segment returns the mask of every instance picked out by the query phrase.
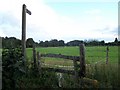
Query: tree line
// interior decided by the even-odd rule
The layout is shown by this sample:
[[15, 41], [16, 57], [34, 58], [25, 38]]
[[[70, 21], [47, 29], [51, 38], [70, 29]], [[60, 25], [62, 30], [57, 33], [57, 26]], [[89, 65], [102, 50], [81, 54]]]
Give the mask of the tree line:
[[[40, 41], [39, 39], [39, 42], [36, 42], [32, 39], [34, 38], [28, 38], [26, 41], [26, 47], [28, 48], [32, 48], [34, 43], [37, 47], [52, 47], [67, 46], [79, 46], [80, 43], [83, 43], [87, 46], [106, 46], [107, 45], [112, 46], [116, 46], [120, 45], [120, 40], [119, 42], [117, 38], [114, 38], [116, 39], [112, 42], [105, 43], [105, 41], [104, 40], [100, 41], [96, 40], [83, 40], [85, 41], [81, 40], [76, 40], [70, 41], [66, 43], [65, 44], [64, 40], [61, 40], [53, 39], [49, 41], [48, 40], [44, 41]], [[21, 47], [21, 40], [14, 37], [0, 37], [1, 40], [2, 38], [2, 48], [14, 48]]]

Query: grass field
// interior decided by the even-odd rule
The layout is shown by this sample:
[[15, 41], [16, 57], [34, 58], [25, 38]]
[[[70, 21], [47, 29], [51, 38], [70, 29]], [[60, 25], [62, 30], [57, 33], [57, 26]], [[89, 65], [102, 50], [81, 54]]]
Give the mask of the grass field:
[[[86, 63], [89, 64], [97, 63], [101, 63], [105, 62], [106, 58], [106, 46], [93, 46], [89, 47], [85, 47], [86, 59]], [[42, 54], [52, 53], [53, 54], [59, 54], [68, 55], [75, 56], [79, 56], [79, 47], [75, 46], [77, 47], [50, 47], [44, 48], [42, 47], [36, 48], [36, 51], [38, 51]], [[55, 64], [64, 65], [72, 65], [72, 61], [68, 60], [66, 60], [58, 58], [42, 58], [42, 59], [45, 63], [50, 64], [57, 65]], [[109, 49], [109, 63], [118, 63], [118, 46], [110, 46]], [[32, 58], [32, 48], [27, 48], [27, 56], [30, 61]]]

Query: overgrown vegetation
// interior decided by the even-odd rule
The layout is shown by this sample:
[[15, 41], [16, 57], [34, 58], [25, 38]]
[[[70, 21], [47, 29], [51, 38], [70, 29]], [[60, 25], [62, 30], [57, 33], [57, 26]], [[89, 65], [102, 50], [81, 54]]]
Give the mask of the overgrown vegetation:
[[6, 90], [11, 88], [15, 88], [16, 82], [17, 77], [21, 76], [22, 73], [23, 75], [24, 71], [21, 60], [22, 59], [21, 56], [22, 58], [21, 50], [19, 49], [3, 49], [2, 52], [2, 80], [3, 78], [2, 83], [2, 88]]
[[86, 73], [87, 76], [85, 77], [88, 77], [92, 79], [98, 80], [99, 84], [99, 88], [109, 88], [114, 89], [118, 88], [120, 84], [119, 85], [120, 80], [118, 78], [118, 72], [119, 74], [118, 68], [118, 64], [117, 63], [115, 64], [108, 64], [100, 63], [102, 64], [98, 63], [96, 64], [91, 65], [91, 64], [87, 66], [87, 72], [86, 70], [87, 74]]
[[[42, 71], [40, 74], [37, 69], [35, 69], [31, 63], [27, 64], [27, 72], [25, 72], [21, 62], [22, 60], [22, 56], [21, 49], [17, 48], [15, 49], [3, 49], [2, 52], [2, 66], [3, 70], [2, 74], [3, 74], [2, 80], [3, 90], [6, 90], [16, 88], [57, 88], [59, 87], [58, 80], [59, 78], [55, 72], [52, 72]], [[86, 77], [91, 79], [96, 80], [99, 82], [98, 88], [102, 89], [103, 88], [108, 88], [115, 89], [119, 87], [119, 84], [120, 80], [118, 78], [118, 65], [114, 63], [112, 64], [107, 64], [107, 65], [102, 63], [98, 63], [96, 64], [91, 64], [87, 65], [87, 70]], [[63, 74], [62, 83], [62, 87], [67, 88], [73, 88], [77, 87], [74, 85], [76, 85], [74, 80], [74, 76], [66, 74]], [[92, 84], [82, 83], [82, 88], [93, 88]], [[28, 66], [31, 65], [31, 67]]]
[[[26, 73], [25, 71], [22, 64], [22, 58], [21, 49], [3, 49], [2, 54], [2, 62], [3, 62], [2, 66], [3, 70], [2, 75], [3, 75], [2, 80], [3, 78], [2, 83], [2, 88], [3, 90], [7, 90], [17, 88], [30, 88], [28, 87], [32, 88], [47, 87], [54, 87], [54, 84], [56, 84], [55, 80], [49, 80], [49, 76], [54, 77], [53, 79], [55, 79], [54, 73], [47, 74], [45, 71], [44, 74], [40, 74], [39, 76], [37, 69], [36, 71], [35, 69], [32, 65], [31, 68], [28, 68]], [[27, 67], [29, 67], [28, 65]]]

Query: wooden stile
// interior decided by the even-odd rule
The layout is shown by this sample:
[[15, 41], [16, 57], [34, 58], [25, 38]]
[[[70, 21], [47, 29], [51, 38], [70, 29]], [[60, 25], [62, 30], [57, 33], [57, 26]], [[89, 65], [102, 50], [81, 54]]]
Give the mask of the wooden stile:
[[[49, 54], [45, 54], [47, 55], [43, 54], [41, 56], [40, 52], [37, 52], [37, 63], [36, 60], [36, 54], [35, 45], [33, 45], [33, 52], [34, 66], [36, 67], [37, 64], [39, 72], [40, 73], [45, 70], [46, 71], [52, 72], [65, 73], [70, 74], [75, 76], [75, 87], [78, 87], [76, 88], [84, 86], [83, 84], [90, 84], [95, 88], [99, 87], [98, 86], [98, 82], [97, 80], [93, 80], [88, 78], [85, 78], [86, 71], [85, 58], [85, 48], [84, 44], [80, 44], [80, 55], [79, 57], [77, 56], [69, 56], [63, 55]], [[46, 56], [51, 57], [60, 58], [64, 57], [62, 58], [68, 58], [72, 60], [73, 60], [74, 68], [74, 70], [67, 70], [58, 68], [46, 67], [42, 67], [41, 64], [41, 57], [48, 57]], [[78, 59], [79, 58], [80, 64], [78, 68], [78, 62], [77, 64]]]

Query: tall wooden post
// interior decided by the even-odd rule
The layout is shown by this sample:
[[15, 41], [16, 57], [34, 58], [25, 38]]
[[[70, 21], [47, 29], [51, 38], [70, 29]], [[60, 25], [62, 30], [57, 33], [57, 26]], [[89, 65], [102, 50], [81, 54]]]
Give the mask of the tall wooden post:
[[109, 47], [107, 45], [106, 52], [106, 64], [108, 64], [108, 57]]
[[26, 6], [27, 5], [23, 4], [22, 11], [22, 48], [23, 58], [23, 62], [24, 66], [26, 66], [26, 62], [25, 64], [26, 58]]
[[86, 71], [85, 58], [85, 47], [83, 43], [81, 44], [80, 45], [80, 77], [85, 77]]
[[31, 12], [27, 9], [25, 4], [23, 4], [22, 11], [22, 49], [23, 59], [23, 63], [26, 68], [26, 14], [27, 12], [30, 16], [31, 14]]

